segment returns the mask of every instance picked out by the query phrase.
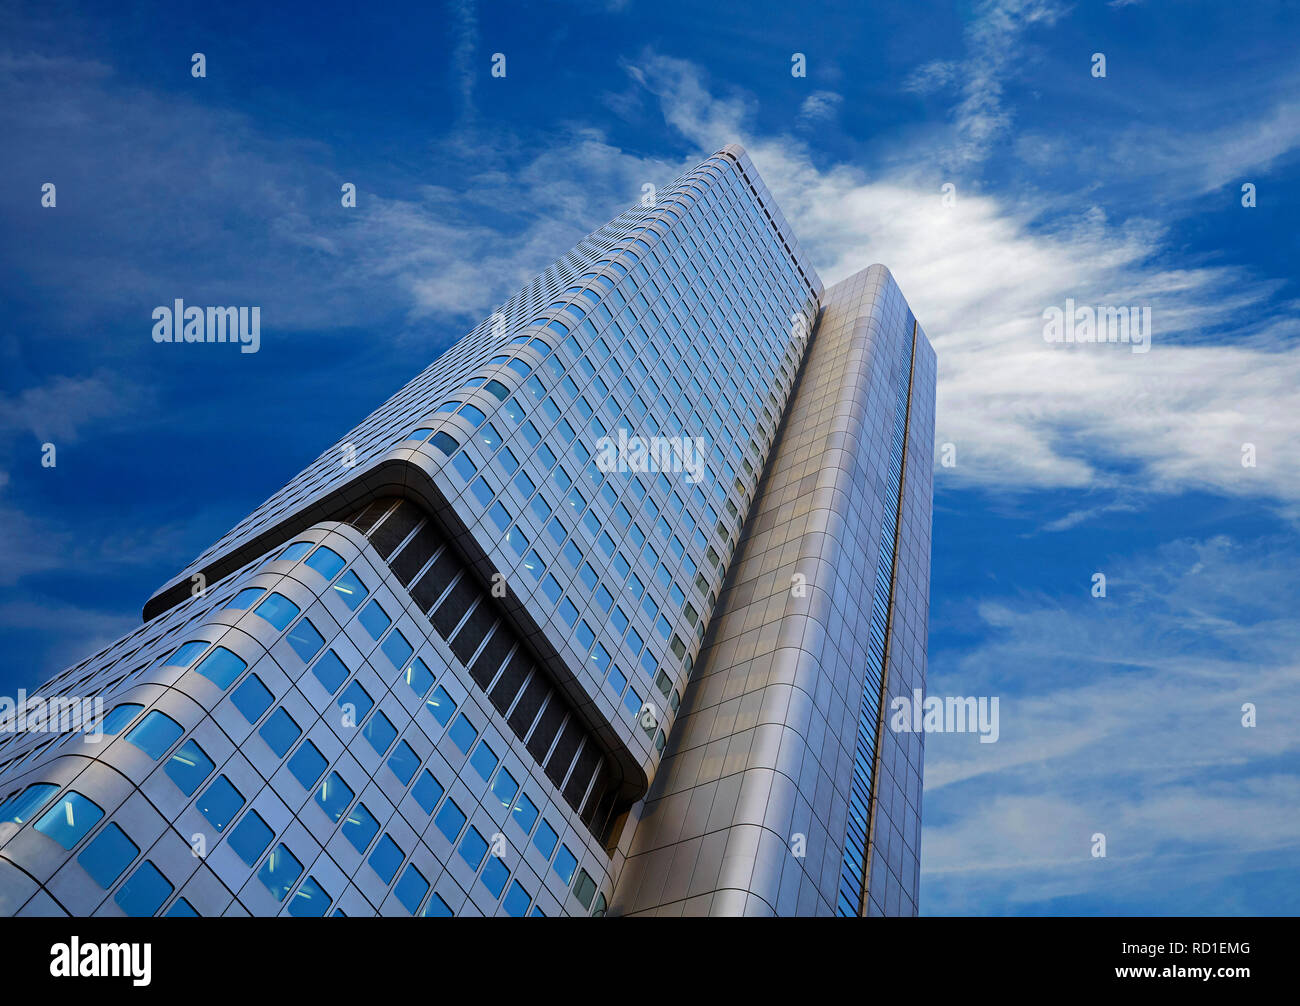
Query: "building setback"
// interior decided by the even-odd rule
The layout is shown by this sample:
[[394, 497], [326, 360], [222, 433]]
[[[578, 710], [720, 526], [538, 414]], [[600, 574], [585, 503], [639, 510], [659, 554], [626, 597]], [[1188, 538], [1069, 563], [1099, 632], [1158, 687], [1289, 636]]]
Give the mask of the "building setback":
[[[730, 145], [578, 243], [163, 587], [145, 605], [143, 626], [43, 685], [41, 699], [103, 699], [103, 718], [86, 731], [8, 733], [0, 742], [0, 913], [24, 915], [674, 915], [915, 914], [917, 902], [923, 737], [887, 730], [880, 714], [890, 696], [925, 686], [936, 357], [888, 271], [875, 265], [825, 290], [743, 149]], [[649, 463], [626, 448], [653, 440]]]

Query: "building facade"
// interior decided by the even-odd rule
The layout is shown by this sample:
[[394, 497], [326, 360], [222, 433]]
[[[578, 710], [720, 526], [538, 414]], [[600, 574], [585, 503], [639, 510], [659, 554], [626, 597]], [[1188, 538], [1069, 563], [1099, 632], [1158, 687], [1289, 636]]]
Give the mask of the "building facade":
[[45, 684], [24, 714], [92, 696], [101, 707], [87, 728], [10, 731], [0, 741], [0, 913], [26, 915], [359, 915], [914, 914], [918, 881], [922, 741], [883, 728], [888, 697], [924, 687], [935, 356], [887, 270], [874, 265], [826, 291], [746, 154], [732, 145], [581, 241], [151, 597], [139, 629]]

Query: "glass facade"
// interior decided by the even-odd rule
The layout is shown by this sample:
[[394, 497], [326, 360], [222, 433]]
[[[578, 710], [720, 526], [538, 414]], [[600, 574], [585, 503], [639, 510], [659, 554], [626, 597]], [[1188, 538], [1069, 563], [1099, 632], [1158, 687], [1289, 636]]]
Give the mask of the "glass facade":
[[[790, 442], [791, 403], [826, 323], [827, 294], [744, 152], [729, 146], [579, 243], [161, 589], [148, 603], [141, 628], [46, 683], [40, 694], [105, 698], [105, 732], [0, 740], [0, 911], [32, 914], [621, 915], [629, 870], [641, 876], [642, 817], [689, 736], [680, 739], [740, 554], [761, 518], [764, 474]], [[859, 878], [871, 870], [863, 801], [855, 802], [853, 856]], [[67, 788], [94, 761], [108, 762], [128, 784]], [[864, 659], [854, 697], [865, 712], [882, 667], [862, 680]], [[820, 469], [808, 462], [798, 484], [814, 488]]]

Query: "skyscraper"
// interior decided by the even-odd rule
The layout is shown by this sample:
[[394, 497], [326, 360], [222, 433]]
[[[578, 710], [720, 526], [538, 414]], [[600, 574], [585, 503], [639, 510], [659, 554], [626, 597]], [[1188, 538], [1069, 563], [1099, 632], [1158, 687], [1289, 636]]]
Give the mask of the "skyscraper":
[[93, 696], [103, 707], [88, 729], [13, 732], [0, 741], [0, 911], [11, 914], [206, 915], [913, 914], [917, 898], [922, 740], [883, 728], [888, 696], [924, 686], [935, 357], [887, 270], [874, 265], [826, 291], [743, 149], [730, 145], [576, 245], [158, 591], [146, 604], [141, 628], [46, 683], [27, 712]]

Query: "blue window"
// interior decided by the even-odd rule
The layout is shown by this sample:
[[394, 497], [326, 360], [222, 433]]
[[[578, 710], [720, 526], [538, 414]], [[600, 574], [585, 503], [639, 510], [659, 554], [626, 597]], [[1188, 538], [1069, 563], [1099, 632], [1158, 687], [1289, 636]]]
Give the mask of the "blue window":
[[90, 829], [96, 823], [104, 816], [102, 808], [78, 792], [70, 790], [35, 823], [36, 830], [45, 834], [57, 841], [66, 849], [71, 850]]
[[269, 844], [274, 834], [269, 825], [254, 811], [250, 809], [231, 833], [228, 842], [230, 846], [247, 866], [253, 866]]
[[251, 607], [253, 603], [265, 593], [265, 588], [257, 587], [250, 587], [242, 590], [233, 598], [227, 606], [227, 609], [238, 610], [246, 610]]
[[214, 763], [194, 740], [190, 738], [168, 761], [164, 770], [186, 796], [190, 796], [214, 769]]
[[444, 727], [456, 710], [456, 704], [444, 688], [440, 685], [426, 702], [426, 707], [435, 720]]
[[363, 734], [376, 752], [382, 755], [386, 752], [397, 734], [396, 729], [383, 712], [377, 712], [370, 720], [363, 730]]
[[244, 804], [244, 797], [230, 782], [226, 776], [221, 775], [212, 783], [196, 803], [197, 808], [218, 832], [222, 832]]
[[293, 917], [323, 917], [332, 899], [314, 876], [309, 875], [299, 887], [288, 905], [288, 914]]
[[301, 734], [301, 728], [284, 708], [280, 707], [270, 716], [259, 730], [258, 733], [277, 756], [282, 758]]
[[152, 917], [161, 907], [175, 888], [151, 861], [146, 860], [119, 889], [114, 899], [128, 917]]
[[307, 618], [302, 618], [286, 636], [287, 641], [300, 658], [305, 662], [309, 662], [324, 645], [324, 639], [316, 628]]
[[525, 917], [532, 897], [523, 886], [516, 880], [511, 886], [510, 891], [507, 895], [503, 905], [505, 911], [508, 916], [518, 918]]
[[498, 762], [497, 756], [487, 743], [483, 742], [478, 745], [470, 759], [471, 764], [485, 782], [489, 779]]
[[430, 898], [423, 913], [423, 917], [440, 917], [449, 918], [454, 916], [454, 914], [443, 898], [435, 892]]
[[454, 842], [459, 834], [467, 819], [465, 814], [453, 800], [448, 799], [435, 819], [436, 826], [450, 842]]
[[139, 849], [115, 822], [109, 822], [78, 856], [78, 862], [102, 889], [108, 890], [139, 853]]
[[461, 418], [466, 420], [473, 426], [477, 428], [485, 421], [486, 417], [484, 413], [473, 405], [466, 405], [461, 410], [459, 414]]
[[333, 823], [338, 823], [353, 799], [354, 792], [337, 772], [332, 772], [328, 778], [322, 783], [315, 796], [316, 801]]
[[198, 673], [208, 678], [222, 689], [227, 689], [247, 667], [246, 662], [224, 647], [217, 646], [195, 669]]
[[368, 591], [361, 580], [353, 571], [351, 570], [344, 573], [331, 587], [350, 610], [355, 611], [367, 595]]
[[298, 541], [293, 543], [284, 549], [277, 558], [281, 560], [290, 561], [297, 561], [312, 550], [314, 543], [310, 541]]
[[493, 856], [489, 859], [480, 876], [480, 880], [487, 889], [495, 898], [499, 898], [509, 876], [509, 871], [499, 857]]
[[375, 703], [369, 694], [362, 686], [358, 680], [354, 682], [344, 691], [337, 701], [337, 705], [346, 711], [348, 706], [353, 708], [352, 722], [353, 727], [360, 722], [368, 713]]
[[368, 859], [370, 865], [385, 884], [391, 883], [392, 879], [405, 857], [403, 852], [393, 839], [385, 832]]
[[571, 883], [577, 863], [576, 858], [566, 845], [561, 844], [560, 849], [555, 858], [552, 868], [555, 873], [567, 885]]
[[196, 640], [185, 643], [168, 658], [163, 666], [174, 666], [187, 667], [203, 652], [210, 646], [207, 641]]
[[165, 913], [165, 917], [199, 917], [199, 915], [190, 903], [184, 898], [178, 898], [173, 904], [171, 908]]
[[470, 826], [460, 844], [458, 851], [460, 856], [472, 869], [477, 870], [488, 848], [488, 842], [475, 827]]
[[317, 679], [327, 690], [331, 694], [335, 694], [351, 673], [332, 649], [327, 651], [312, 667], [312, 672]]
[[289, 770], [305, 789], [309, 791], [313, 789], [328, 765], [327, 759], [311, 741], [307, 739], [289, 760], [288, 765]]
[[325, 580], [331, 580], [343, 569], [345, 562], [337, 553], [325, 546], [320, 546], [304, 564], [319, 573]]
[[431, 814], [445, 791], [440, 782], [434, 777], [430, 771], [424, 770], [411, 792], [413, 797], [426, 814]]
[[376, 601], [371, 601], [358, 617], [360, 622], [374, 639], [378, 640], [391, 623], [391, 620], [380, 604]]
[[403, 676], [407, 684], [417, 696], [423, 696], [433, 684], [434, 678], [432, 673], [420, 658], [416, 658], [407, 669]]
[[246, 719], [251, 723], [255, 723], [273, 703], [273, 696], [255, 673], [249, 675], [241, 685], [232, 695], [231, 701]]
[[125, 738], [129, 742], [143, 751], [154, 761], [158, 760], [184, 732], [182, 727], [169, 717], [157, 710], [152, 710], [145, 717]]
[[388, 765], [403, 784], [408, 784], [415, 772], [419, 768], [420, 758], [404, 739], [397, 746], [388, 760]]
[[258, 877], [277, 901], [283, 901], [303, 871], [303, 865], [282, 842], [267, 858], [258, 872]]
[[394, 629], [383, 642], [381, 649], [395, 667], [401, 669], [410, 658], [413, 652], [413, 648], [401, 631]]
[[493, 782], [491, 788], [493, 795], [499, 800], [504, 808], [509, 808], [518, 790], [518, 785], [515, 779], [506, 769], [502, 768]]
[[533, 844], [548, 860], [553, 852], [558, 839], [558, 835], [547, 820], [543, 818], [533, 839]]
[[538, 809], [527, 794], [521, 794], [512, 814], [514, 820], [526, 835], [530, 832], [539, 815]]
[[431, 445], [445, 455], [450, 456], [455, 453], [459, 446], [458, 441], [448, 434], [444, 432], [438, 432], [429, 442]]
[[281, 594], [273, 592], [256, 608], [254, 613], [267, 621], [278, 630], [284, 630], [300, 612], [298, 606], [286, 597]]
[[130, 723], [143, 708], [141, 704], [127, 703], [114, 707], [104, 718], [100, 726], [102, 733], [107, 736], [114, 736]]
[[453, 724], [449, 731], [449, 735], [458, 748], [464, 753], [468, 753], [478, 734], [477, 728], [468, 720], [466, 716], [462, 713]]
[[0, 823], [23, 824], [41, 810], [60, 789], [59, 785], [44, 783], [38, 783], [29, 786], [0, 805]]
[[342, 830], [344, 834], [359, 852], [363, 852], [377, 833], [380, 825], [363, 803], [358, 802], [349, 815], [345, 818]]
[[408, 865], [400, 880], [394, 889], [394, 894], [404, 907], [414, 915], [430, 886], [426, 878], [412, 865]]

